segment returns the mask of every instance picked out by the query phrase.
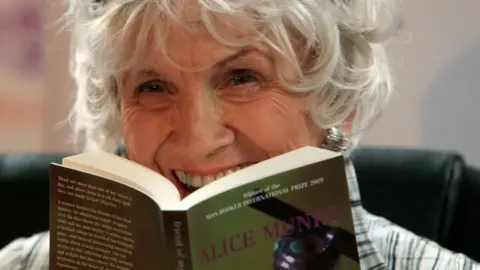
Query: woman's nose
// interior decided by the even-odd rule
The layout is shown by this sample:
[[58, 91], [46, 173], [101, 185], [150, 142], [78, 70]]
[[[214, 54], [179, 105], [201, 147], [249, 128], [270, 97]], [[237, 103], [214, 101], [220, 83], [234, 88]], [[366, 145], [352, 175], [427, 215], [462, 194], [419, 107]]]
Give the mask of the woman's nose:
[[201, 158], [210, 156], [218, 150], [227, 146], [234, 141], [234, 133], [226, 124], [223, 119], [223, 113], [218, 103], [219, 101], [213, 96], [205, 93], [203, 94], [189, 97], [179, 103], [178, 108], [178, 116], [175, 120], [173, 133], [171, 138], [177, 151], [181, 151], [187, 154], [191, 157]]

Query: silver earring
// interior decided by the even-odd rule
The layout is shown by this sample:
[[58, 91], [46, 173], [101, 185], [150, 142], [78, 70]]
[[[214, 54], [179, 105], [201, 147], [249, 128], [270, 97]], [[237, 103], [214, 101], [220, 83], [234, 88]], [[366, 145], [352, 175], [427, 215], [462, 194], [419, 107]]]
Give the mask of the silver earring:
[[347, 147], [348, 140], [342, 132], [341, 132], [336, 128], [329, 128], [327, 131], [327, 135], [324, 143], [322, 147], [328, 150], [334, 151], [337, 152], [342, 152], [346, 150], [346, 145]]

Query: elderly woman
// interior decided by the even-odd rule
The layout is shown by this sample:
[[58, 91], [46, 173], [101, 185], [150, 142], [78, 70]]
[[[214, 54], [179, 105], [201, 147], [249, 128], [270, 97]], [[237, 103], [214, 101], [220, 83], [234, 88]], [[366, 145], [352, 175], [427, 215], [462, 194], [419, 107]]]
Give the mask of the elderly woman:
[[[379, 113], [391, 94], [392, 86], [388, 65], [382, 44], [393, 35], [397, 24], [393, 0], [365, 0], [359, 1], [325, 0], [112, 0], [104, 1], [70, 0], [69, 19], [71, 19], [73, 52], [71, 60], [73, 76], [77, 86], [77, 96], [71, 116], [75, 133], [86, 151], [101, 149], [114, 152], [119, 146], [129, 159], [155, 170], [173, 181], [176, 177], [166, 168], [176, 168], [186, 173], [189, 179], [252, 162], [260, 161], [305, 145], [311, 145], [344, 151], [361, 266], [366, 269], [480, 269], [478, 265], [462, 254], [456, 254], [368, 212], [362, 207], [354, 171], [348, 159], [349, 152], [356, 145], [361, 133]], [[12, 242], [0, 252], [0, 269], [48, 269], [48, 231]]]

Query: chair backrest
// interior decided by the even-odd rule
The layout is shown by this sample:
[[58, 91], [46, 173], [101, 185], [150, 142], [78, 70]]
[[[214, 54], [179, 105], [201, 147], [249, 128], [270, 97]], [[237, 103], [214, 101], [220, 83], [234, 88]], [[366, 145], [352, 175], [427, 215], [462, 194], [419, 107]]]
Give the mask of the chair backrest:
[[0, 224], [0, 248], [17, 237], [29, 236], [34, 233], [42, 231], [48, 230], [49, 226], [49, 162], [60, 162], [65, 155], [61, 154], [5, 154], [0, 156], [0, 212], [2, 216]]
[[416, 149], [403, 149], [364, 147], [353, 151], [352, 159], [355, 166], [364, 207], [372, 213], [384, 217], [397, 224], [421, 236], [428, 238], [453, 251], [463, 253], [480, 262], [480, 231], [480, 171], [467, 165], [460, 154], [453, 152]]

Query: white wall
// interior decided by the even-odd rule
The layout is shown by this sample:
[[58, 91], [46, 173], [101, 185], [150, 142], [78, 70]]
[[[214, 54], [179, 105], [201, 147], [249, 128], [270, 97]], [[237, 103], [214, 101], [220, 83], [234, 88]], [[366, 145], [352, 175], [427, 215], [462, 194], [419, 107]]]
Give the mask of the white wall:
[[389, 47], [397, 83], [396, 95], [382, 117], [372, 127], [365, 135], [362, 141], [363, 145], [382, 145], [398, 147], [431, 148], [436, 149], [455, 150], [465, 155], [469, 163], [480, 166], [480, 19], [480, 0], [421, 0], [404, 0], [404, 32]]
[[37, 0], [24, 1], [10, 0], [0, 0], [0, 152], [33, 152], [42, 151], [43, 108], [44, 81], [43, 76], [43, 43], [41, 2]]

